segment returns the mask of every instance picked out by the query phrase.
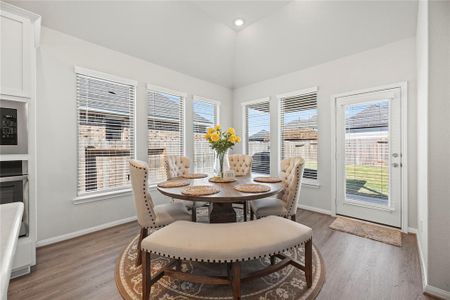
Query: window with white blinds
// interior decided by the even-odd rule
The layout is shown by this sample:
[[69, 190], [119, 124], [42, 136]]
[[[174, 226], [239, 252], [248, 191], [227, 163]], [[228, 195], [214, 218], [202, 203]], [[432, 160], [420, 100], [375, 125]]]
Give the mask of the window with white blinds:
[[300, 156], [305, 159], [305, 167], [303, 177], [312, 180], [317, 180], [318, 160], [318, 126], [317, 91], [290, 96], [280, 98], [280, 107], [281, 151], [281, 159]]
[[151, 185], [166, 180], [164, 161], [166, 155], [184, 155], [184, 96], [174, 92], [151, 90], [149, 89], [147, 93], [148, 103], [148, 151], [149, 181]]
[[249, 104], [245, 105], [245, 126], [246, 130], [245, 137], [246, 146], [245, 144], [246, 154], [251, 155], [253, 160], [252, 167], [252, 173], [270, 174], [270, 103], [268, 99], [257, 103]]
[[218, 105], [214, 102], [201, 99], [193, 99], [193, 133], [194, 137], [193, 142], [193, 163], [195, 172], [208, 174], [213, 172], [214, 166], [214, 151], [211, 149], [208, 141], [204, 139], [204, 135], [207, 131], [207, 128], [214, 127], [218, 122]]
[[76, 77], [76, 89], [78, 124], [78, 195], [82, 196], [91, 193], [119, 190], [129, 186], [130, 182], [128, 161], [135, 157], [134, 141], [135, 137], [134, 129], [135, 105], [135, 86], [77, 72]]

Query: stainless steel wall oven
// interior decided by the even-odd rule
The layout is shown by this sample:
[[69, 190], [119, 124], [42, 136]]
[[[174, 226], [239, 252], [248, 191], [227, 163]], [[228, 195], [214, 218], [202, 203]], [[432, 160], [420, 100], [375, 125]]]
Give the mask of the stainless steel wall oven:
[[29, 207], [28, 194], [28, 186], [27, 161], [0, 161], [0, 204], [3, 204], [15, 202], [24, 202], [24, 212], [19, 235], [21, 237], [28, 236], [29, 232], [29, 215], [28, 211]]

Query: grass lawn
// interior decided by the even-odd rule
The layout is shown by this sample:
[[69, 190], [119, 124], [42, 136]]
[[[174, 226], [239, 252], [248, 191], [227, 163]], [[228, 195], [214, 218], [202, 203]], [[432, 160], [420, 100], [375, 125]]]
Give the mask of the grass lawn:
[[388, 193], [389, 181], [389, 172], [387, 166], [373, 166], [351, 165], [346, 165], [347, 193], [357, 194], [362, 195], [375, 197], [380, 198], [387, 198]]
[[[389, 181], [389, 171], [387, 166], [375, 166], [353, 165], [346, 165], [347, 193], [358, 195], [387, 199], [388, 195]], [[305, 167], [309, 169], [317, 170], [317, 162], [311, 161], [307, 161]]]

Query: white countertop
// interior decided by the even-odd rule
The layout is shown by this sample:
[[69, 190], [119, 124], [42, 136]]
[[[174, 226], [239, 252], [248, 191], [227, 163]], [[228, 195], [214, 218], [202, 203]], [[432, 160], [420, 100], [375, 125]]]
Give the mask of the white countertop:
[[0, 205], [0, 300], [7, 300], [7, 291], [15, 252], [21, 224], [24, 207], [23, 203], [19, 202], [14, 203], [4, 204]]

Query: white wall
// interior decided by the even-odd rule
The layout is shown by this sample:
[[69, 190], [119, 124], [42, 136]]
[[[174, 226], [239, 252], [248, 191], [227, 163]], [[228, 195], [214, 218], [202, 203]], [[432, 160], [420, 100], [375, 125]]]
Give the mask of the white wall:
[[450, 157], [450, 131], [449, 127], [450, 101], [450, 2], [441, 1], [419, 1], [417, 31], [417, 125], [417, 139], [418, 175], [420, 179], [417, 186], [418, 214], [418, 237], [424, 288], [425, 292], [450, 300]]
[[[145, 98], [146, 83], [152, 84], [188, 93], [186, 123], [190, 125], [189, 116], [191, 116], [192, 94], [221, 101], [220, 118], [225, 127], [231, 124], [231, 91], [223, 87], [185, 75], [180, 73], [70, 36], [44, 27], [42, 31], [42, 40], [37, 56], [37, 96], [38, 100], [37, 115], [38, 211], [38, 241], [40, 241], [133, 216], [135, 212], [131, 196], [119, 197], [96, 202], [73, 205], [72, 200], [76, 197], [77, 185], [77, 146], [75, 80], [74, 65], [79, 66], [138, 81], [137, 96], [137, 159], [147, 160], [147, 135], [146, 130], [147, 114]], [[187, 153], [191, 152], [193, 147], [187, 147]], [[189, 126], [187, 132], [192, 133]]]
[[[331, 210], [331, 159], [330, 116], [331, 96], [337, 94], [349, 91], [369, 88], [402, 81], [408, 81], [408, 111], [409, 183], [409, 227], [417, 227], [416, 216], [416, 134], [416, 101], [415, 92], [416, 88], [415, 59], [415, 38], [409, 38], [377, 48], [362, 52], [313, 67], [236, 89], [233, 96], [234, 109], [233, 124], [242, 135], [242, 112], [241, 103], [246, 101], [271, 96], [271, 133], [272, 145], [271, 150], [272, 170], [276, 169], [275, 159], [278, 155], [276, 143], [278, 139], [278, 115], [275, 95], [292, 91], [318, 86], [319, 130], [319, 188], [305, 186], [302, 191], [301, 204], [325, 210]], [[242, 151], [242, 145], [238, 145], [235, 152]]]
[[428, 110], [428, 189], [428, 285], [447, 291], [446, 297], [450, 300], [450, 155], [450, 123], [449, 119], [450, 113], [450, 1], [429, 1], [429, 87]]
[[423, 276], [427, 277], [428, 237], [428, 146], [428, 56], [428, 2], [424, 1], [418, 1], [418, 8], [417, 30], [416, 43], [417, 85], [417, 123], [422, 125], [417, 127], [417, 171], [420, 175], [420, 179], [417, 183], [417, 207], [418, 229], [418, 239], [420, 250], [420, 254], [423, 261]]
[[286, 74], [351, 55], [406, 38], [414, 37], [415, 33], [416, 11], [417, 1], [289, 1], [289, 3], [269, 15], [239, 31], [236, 38], [235, 64], [233, 81], [236, 87], [241, 87]]

